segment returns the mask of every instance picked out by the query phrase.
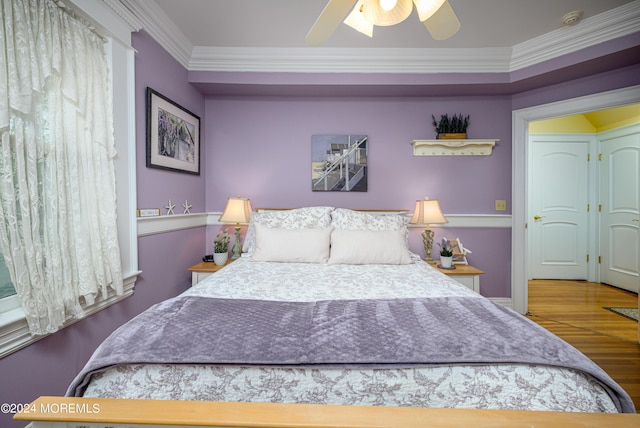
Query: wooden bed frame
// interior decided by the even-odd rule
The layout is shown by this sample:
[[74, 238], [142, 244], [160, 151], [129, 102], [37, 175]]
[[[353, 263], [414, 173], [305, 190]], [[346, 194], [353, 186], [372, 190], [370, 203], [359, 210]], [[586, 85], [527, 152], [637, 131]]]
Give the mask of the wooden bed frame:
[[571, 413], [531, 411], [417, 408], [403, 407], [336, 406], [330, 405], [255, 403], [188, 401], [109, 399], [58, 397], [43, 396], [28, 405], [14, 416], [14, 420], [32, 421], [32, 428], [134, 428], [243, 427], [251, 428], [300, 427], [326, 428], [331, 427], [358, 427], [367, 428], [390, 427], [449, 427], [538, 428], [595, 427], [637, 428], [640, 424], [640, 414]]

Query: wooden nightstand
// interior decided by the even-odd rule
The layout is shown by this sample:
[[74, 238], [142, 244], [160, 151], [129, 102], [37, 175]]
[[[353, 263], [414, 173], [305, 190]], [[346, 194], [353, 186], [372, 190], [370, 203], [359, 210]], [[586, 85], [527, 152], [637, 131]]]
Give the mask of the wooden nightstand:
[[229, 259], [225, 265], [217, 265], [213, 262], [201, 262], [194, 265], [188, 268], [187, 270], [192, 272], [192, 286], [198, 283], [227, 265], [233, 261]]
[[479, 276], [484, 273], [484, 272], [470, 265], [455, 265], [455, 269], [448, 269], [438, 268], [437, 265], [432, 265], [441, 272], [451, 277], [458, 282], [478, 293], [480, 293], [480, 280]]

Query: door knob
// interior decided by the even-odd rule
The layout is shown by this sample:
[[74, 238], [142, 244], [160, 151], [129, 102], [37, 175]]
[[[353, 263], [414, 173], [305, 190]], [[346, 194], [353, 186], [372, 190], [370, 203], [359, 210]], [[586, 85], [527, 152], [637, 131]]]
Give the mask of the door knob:
[[541, 219], [542, 218], [546, 217], [544, 216], [542, 216], [534, 215], [534, 220], [536, 220], [536, 221]]

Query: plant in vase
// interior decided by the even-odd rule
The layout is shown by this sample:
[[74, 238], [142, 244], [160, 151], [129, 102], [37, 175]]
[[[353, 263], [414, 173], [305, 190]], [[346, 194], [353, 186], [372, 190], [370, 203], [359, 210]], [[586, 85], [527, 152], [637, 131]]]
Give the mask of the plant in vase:
[[439, 122], [432, 114], [432, 123], [435, 127], [437, 139], [467, 139], [467, 131], [470, 115], [464, 116], [460, 114], [449, 117], [448, 114], [441, 115]]
[[437, 244], [440, 246], [440, 264], [442, 268], [451, 269], [453, 265], [453, 249], [450, 242], [444, 237], [441, 244]]
[[223, 265], [227, 262], [228, 256], [228, 248], [230, 240], [230, 237], [226, 229], [224, 229], [219, 231], [214, 241], [214, 262], [218, 265]]

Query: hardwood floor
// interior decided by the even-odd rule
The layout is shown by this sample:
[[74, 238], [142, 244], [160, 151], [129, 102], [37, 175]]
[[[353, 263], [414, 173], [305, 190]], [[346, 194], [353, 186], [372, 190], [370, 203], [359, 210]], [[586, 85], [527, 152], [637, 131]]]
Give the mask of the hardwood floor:
[[529, 284], [529, 318], [573, 345], [601, 367], [628, 392], [635, 404], [637, 410], [640, 414], [640, 345], [638, 341], [638, 322], [614, 313], [602, 307], [638, 307], [638, 296], [630, 292], [606, 285], [581, 281], [541, 280], [531, 280]]

